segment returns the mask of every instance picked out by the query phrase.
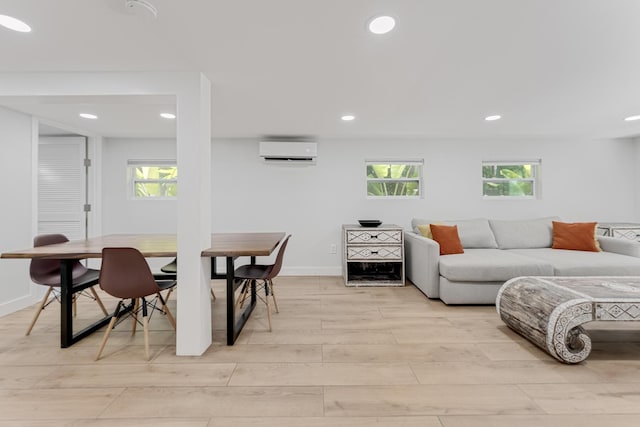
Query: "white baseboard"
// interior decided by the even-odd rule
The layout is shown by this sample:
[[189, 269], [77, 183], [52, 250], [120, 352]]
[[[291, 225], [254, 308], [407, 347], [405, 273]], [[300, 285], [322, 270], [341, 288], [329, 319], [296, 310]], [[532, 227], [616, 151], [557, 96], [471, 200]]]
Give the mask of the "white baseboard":
[[280, 275], [287, 276], [342, 276], [342, 268], [338, 266], [334, 267], [283, 267]]
[[[279, 275], [286, 276], [342, 276], [342, 267], [283, 267]], [[217, 273], [222, 275], [226, 274], [224, 267], [218, 269]]]
[[42, 299], [42, 295], [27, 295], [29, 296], [24, 296], [11, 301], [5, 302], [0, 305], [0, 317], [10, 314], [30, 306], [36, 303]]

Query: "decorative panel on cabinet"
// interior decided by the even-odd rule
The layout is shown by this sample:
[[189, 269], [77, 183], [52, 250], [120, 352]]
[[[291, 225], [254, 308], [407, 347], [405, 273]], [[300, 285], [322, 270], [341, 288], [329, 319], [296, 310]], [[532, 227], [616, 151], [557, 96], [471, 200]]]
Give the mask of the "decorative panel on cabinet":
[[342, 226], [343, 252], [343, 274], [346, 286], [404, 286], [404, 252], [403, 231], [400, 226], [389, 224], [383, 224], [377, 227], [365, 227], [355, 224], [346, 224]]
[[598, 234], [605, 236], [621, 238], [638, 241], [640, 242], [640, 224], [636, 223], [598, 223], [597, 228]]

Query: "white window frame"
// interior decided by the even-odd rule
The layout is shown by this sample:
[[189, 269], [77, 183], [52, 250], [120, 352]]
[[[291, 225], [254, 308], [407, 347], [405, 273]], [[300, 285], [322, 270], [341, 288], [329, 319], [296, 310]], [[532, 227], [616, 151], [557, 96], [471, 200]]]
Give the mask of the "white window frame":
[[173, 167], [177, 166], [176, 160], [127, 160], [127, 193], [128, 199], [135, 200], [176, 200], [178, 196], [150, 197], [145, 197], [137, 196], [135, 189], [137, 183], [178, 183], [178, 178], [174, 179], [154, 180], [156, 179], [141, 179], [135, 178], [134, 169], [141, 166], [154, 167]]
[[[481, 174], [481, 193], [484, 200], [528, 200], [540, 198], [540, 183], [539, 181], [541, 165], [541, 159], [537, 159], [533, 160], [521, 160], [511, 161], [507, 160], [503, 161], [482, 161]], [[532, 186], [533, 194], [524, 196], [518, 195], [502, 195], [498, 196], [486, 195], [484, 193], [484, 184], [487, 182], [512, 182], [510, 181], [523, 182], [529, 182]], [[482, 171], [485, 166], [513, 166], [516, 165], [532, 165], [532, 177], [519, 179], [509, 178], [484, 178]]]
[[[403, 159], [367, 159], [365, 162], [365, 186], [366, 198], [374, 200], [403, 199], [413, 200], [416, 199], [422, 199], [424, 192], [423, 182], [424, 170], [424, 159], [413, 159], [409, 160]], [[416, 178], [383, 179], [368, 178], [367, 174], [367, 167], [374, 164], [397, 164], [418, 166], [419, 176]], [[399, 195], [373, 196], [369, 195], [368, 190], [368, 184], [371, 182], [384, 182], [388, 183], [393, 182], [414, 182], [418, 180], [418, 194], [414, 196]]]

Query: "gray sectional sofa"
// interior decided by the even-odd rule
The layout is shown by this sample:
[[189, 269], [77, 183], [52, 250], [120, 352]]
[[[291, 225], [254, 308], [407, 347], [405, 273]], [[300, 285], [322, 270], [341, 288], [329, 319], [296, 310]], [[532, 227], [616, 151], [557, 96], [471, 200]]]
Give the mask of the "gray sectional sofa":
[[[591, 252], [556, 249], [551, 248], [553, 236], [552, 221], [561, 221], [556, 216], [536, 219], [511, 221], [480, 218], [455, 221], [436, 221], [425, 219], [412, 219], [413, 230], [405, 232], [406, 266], [406, 277], [429, 298], [438, 298], [447, 304], [494, 304], [499, 289], [504, 282], [517, 276], [640, 276], [640, 243], [629, 240], [597, 236], [603, 252]], [[431, 223], [457, 225], [464, 254], [440, 255], [438, 243], [421, 235], [416, 226]]]

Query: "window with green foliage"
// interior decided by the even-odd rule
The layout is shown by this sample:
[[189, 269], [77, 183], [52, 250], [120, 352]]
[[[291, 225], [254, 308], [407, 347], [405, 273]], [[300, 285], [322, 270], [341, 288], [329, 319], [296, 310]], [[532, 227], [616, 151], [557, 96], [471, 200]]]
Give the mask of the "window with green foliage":
[[535, 198], [538, 196], [537, 179], [539, 173], [540, 161], [534, 161], [512, 162], [482, 162], [482, 193], [485, 198]]
[[422, 178], [423, 160], [418, 161], [366, 161], [367, 198], [420, 198], [422, 194]]
[[176, 198], [178, 187], [178, 173], [175, 161], [128, 161], [128, 178], [130, 195], [132, 198], [149, 199], [169, 199]]

